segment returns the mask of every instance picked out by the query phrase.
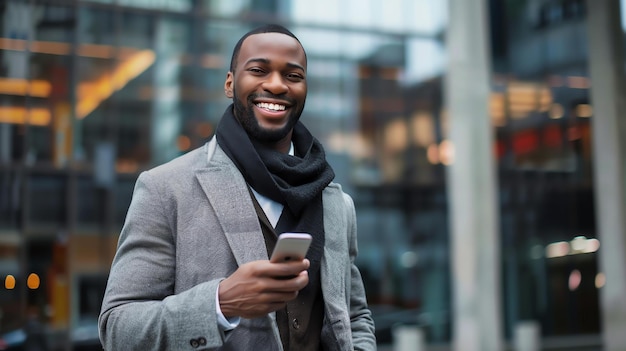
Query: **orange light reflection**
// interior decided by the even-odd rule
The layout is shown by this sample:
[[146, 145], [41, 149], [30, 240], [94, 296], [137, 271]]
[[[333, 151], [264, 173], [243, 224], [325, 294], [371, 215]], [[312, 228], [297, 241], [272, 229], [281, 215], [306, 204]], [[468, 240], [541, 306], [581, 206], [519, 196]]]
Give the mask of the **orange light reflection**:
[[149, 50], [144, 50], [135, 53], [126, 60], [122, 62], [110, 73], [105, 74], [94, 82], [85, 82], [79, 84], [77, 93], [78, 99], [76, 107], [76, 118], [83, 119], [97, 108], [103, 101], [107, 99], [116, 91], [120, 90], [130, 81], [150, 67], [155, 62], [155, 55], [153, 51]]
[[50, 82], [42, 80], [34, 80], [30, 81], [22, 79], [6, 78], [0, 78], [0, 94], [24, 96], [43, 97], [49, 97], [51, 90], [51, 86]]
[[[155, 60], [155, 55], [153, 51], [149, 50], [138, 51], [137, 49], [122, 47], [116, 48], [110, 45], [82, 44], [77, 47], [77, 55], [84, 57], [111, 59], [116, 55], [121, 62], [111, 73], [103, 75], [96, 82], [86, 82], [79, 84], [77, 93], [78, 99], [76, 110], [77, 119], [84, 118], [115, 92], [119, 90], [153, 64]], [[71, 51], [71, 44], [61, 42], [39, 41], [30, 41], [16, 39], [0, 38], [0, 50], [25, 51], [36, 53], [60, 55], [69, 55]], [[0, 107], [0, 123], [42, 125], [49, 125], [51, 118], [50, 110], [43, 108], [27, 109], [23, 107]], [[19, 79], [0, 78], [0, 94], [41, 97], [49, 97], [51, 90], [51, 83], [43, 80], [36, 80], [30, 81]], [[211, 64], [218, 64], [217, 60], [212, 60]]]
[[[0, 38], [0, 49], [4, 50], [19, 51], [29, 51], [33, 53], [59, 55], [70, 55], [72, 48], [71, 43], [47, 41], [33, 41], [29, 42], [25, 40], [4, 38]], [[92, 44], [79, 44], [76, 51], [79, 56], [95, 58], [113, 58], [116, 52], [121, 59], [139, 50], [126, 47], [115, 47], [110, 45]]]
[[12, 275], [7, 275], [5, 278], [5, 287], [7, 290], [11, 290], [15, 288], [16, 284], [16, 280], [14, 276]]
[[71, 44], [67, 43], [58, 42], [32, 41], [30, 47], [30, 51], [36, 53], [56, 55], [69, 55], [71, 52]]
[[0, 107], [0, 123], [21, 124], [27, 124], [41, 126], [45, 126], [49, 124], [51, 119], [51, 114], [49, 110], [45, 108], [37, 108], [27, 109], [23, 107]]
[[29, 289], [34, 290], [39, 288], [40, 284], [40, 280], [39, 276], [35, 273], [32, 273], [28, 276], [27, 281], [27, 285]]

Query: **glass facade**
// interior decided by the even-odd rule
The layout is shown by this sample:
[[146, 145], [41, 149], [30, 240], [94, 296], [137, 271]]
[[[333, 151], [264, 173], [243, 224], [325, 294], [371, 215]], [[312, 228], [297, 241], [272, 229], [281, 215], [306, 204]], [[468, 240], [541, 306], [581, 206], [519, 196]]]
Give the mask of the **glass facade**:
[[[211, 136], [228, 102], [223, 87], [233, 46], [242, 34], [261, 23], [275, 22], [287, 25], [303, 43], [308, 55], [308, 96], [303, 121], [324, 145], [337, 179], [356, 202], [359, 232], [359, 266], [363, 275], [381, 346], [391, 344], [393, 327], [399, 324], [419, 325], [425, 332], [427, 343], [447, 345], [451, 340], [451, 286], [446, 169], [453, 157], [442, 85], [446, 62], [445, 34], [448, 10], [446, 2], [402, 0], [291, 1], [287, 0], [7, 0], [0, 3], [0, 281], [0, 338], [18, 333], [30, 317], [44, 324], [52, 349], [79, 349], [98, 345], [96, 323], [108, 271], [138, 173], [204, 144]], [[543, 338], [589, 336], [598, 343], [601, 332], [598, 293], [605, 282], [596, 262], [600, 243], [596, 238], [590, 141], [593, 108], [590, 102], [584, 0], [490, 1], [492, 81], [489, 109], [495, 135], [494, 153], [498, 163], [502, 264], [503, 321], [507, 338], [511, 338], [515, 324], [526, 319], [540, 321]]]
[[536, 3], [519, 1], [499, 9], [505, 16], [492, 19], [494, 64], [494, 80], [490, 107], [496, 130], [496, 146], [500, 175], [499, 181], [505, 330], [510, 336], [518, 320], [534, 320], [540, 322], [542, 334], [547, 337], [586, 335], [593, 339], [600, 333], [599, 290], [604, 284], [602, 272], [598, 270], [597, 257], [599, 246], [595, 223], [591, 145], [591, 120], [594, 111], [590, 104], [587, 43], [586, 10], [584, 1], [567, 0]]

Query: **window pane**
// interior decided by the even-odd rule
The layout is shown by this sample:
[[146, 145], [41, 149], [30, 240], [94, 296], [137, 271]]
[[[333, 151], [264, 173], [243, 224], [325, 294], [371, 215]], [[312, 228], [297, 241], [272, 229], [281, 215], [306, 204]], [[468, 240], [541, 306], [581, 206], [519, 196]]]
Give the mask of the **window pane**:
[[0, 75], [0, 150], [0, 162], [24, 162], [29, 165], [36, 164], [51, 164], [57, 167], [64, 167], [70, 155], [71, 145], [71, 109], [69, 103], [67, 75], [69, 71], [69, 61], [67, 55], [71, 52], [72, 28], [74, 21], [74, 13], [71, 7], [50, 4], [9, 1], [5, 3], [3, 40], [0, 53], [5, 68]]
[[[5, 170], [0, 170], [0, 232], [1, 234], [3, 229], [15, 229], [20, 225], [22, 206], [22, 200], [21, 193], [23, 184], [23, 180], [16, 171]], [[8, 232], [15, 234], [12, 230]]]
[[62, 228], [66, 222], [66, 199], [65, 195], [66, 189], [66, 177], [53, 175], [32, 174], [28, 179], [28, 187], [27, 200], [30, 205], [28, 209], [28, 216], [27, 221], [33, 224], [33, 228], [44, 228], [46, 232], [55, 232], [57, 228]]

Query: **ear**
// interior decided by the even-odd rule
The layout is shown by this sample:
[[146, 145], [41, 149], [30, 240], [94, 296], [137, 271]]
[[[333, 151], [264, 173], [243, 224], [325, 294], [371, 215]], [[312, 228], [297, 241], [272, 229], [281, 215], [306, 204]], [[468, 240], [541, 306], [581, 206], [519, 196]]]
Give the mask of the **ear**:
[[233, 98], [233, 82], [234, 76], [233, 78], [233, 73], [229, 71], [227, 74], [227, 76], [224, 85], [224, 89], [226, 97], [231, 98]]

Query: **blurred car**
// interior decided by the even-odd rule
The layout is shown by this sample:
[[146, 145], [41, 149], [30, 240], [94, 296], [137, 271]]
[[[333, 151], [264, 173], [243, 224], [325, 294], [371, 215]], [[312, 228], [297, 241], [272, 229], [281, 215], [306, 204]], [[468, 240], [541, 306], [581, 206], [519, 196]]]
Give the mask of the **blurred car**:
[[389, 345], [393, 344], [394, 332], [395, 328], [401, 326], [412, 326], [419, 327], [427, 338], [435, 334], [440, 337], [449, 334], [450, 324], [450, 319], [447, 311], [443, 311], [438, 313], [427, 312], [414, 308], [401, 308], [396, 306], [386, 305], [374, 305], [370, 307], [375, 325], [375, 333], [377, 341], [379, 345]]
[[71, 335], [72, 349], [74, 351], [102, 351], [103, 349], [99, 339], [99, 330], [97, 320], [86, 320], [79, 323], [73, 330]]
[[18, 329], [13, 331], [0, 335], [0, 350], [5, 351], [5, 350], [10, 351], [14, 351], [22, 350], [22, 347], [26, 339], [26, 332], [22, 329]]
[[[97, 321], [89, 321], [81, 323], [74, 328], [70, 336], [70, 340], [73, 351], [102, 351], [103, 349], [99, 339]], [[25, 329], [21, 328], [0, 335], [0, 351], [26, 351], [25, 346], [27, 337], [27, 333]], [[65, 350], [64, 344], [68, 342], [63, 335], [56, 335], [46, 334], [50, 351], [57, 350]]]

